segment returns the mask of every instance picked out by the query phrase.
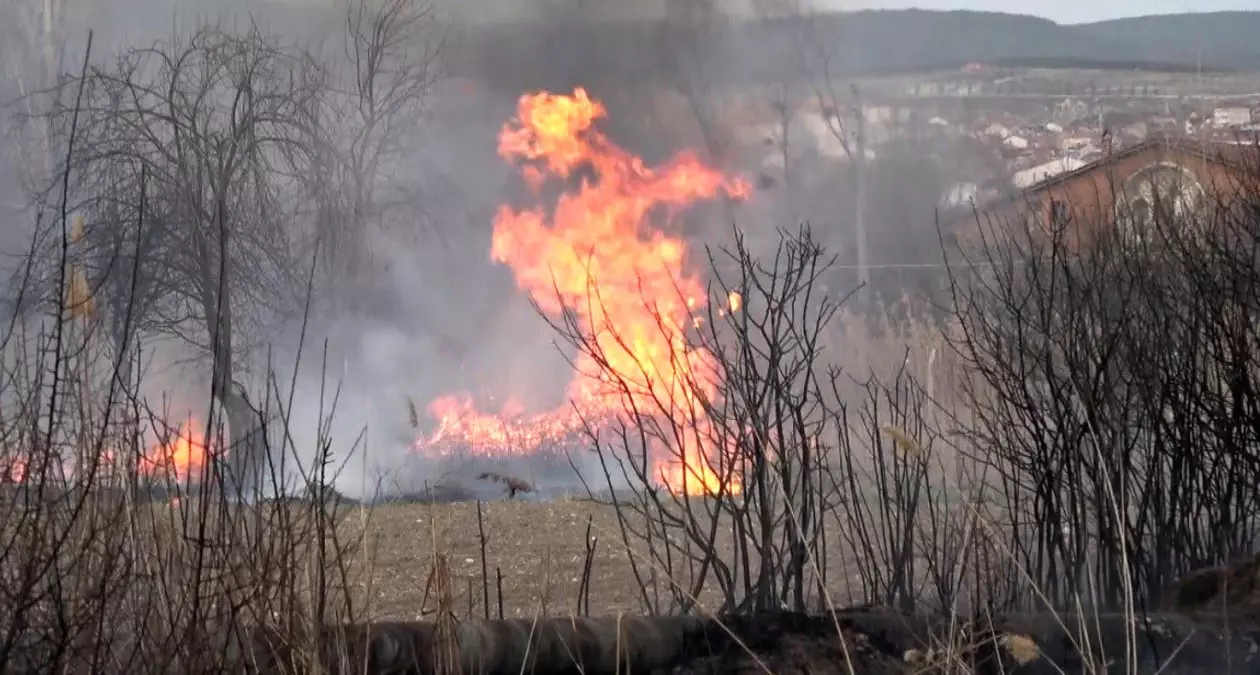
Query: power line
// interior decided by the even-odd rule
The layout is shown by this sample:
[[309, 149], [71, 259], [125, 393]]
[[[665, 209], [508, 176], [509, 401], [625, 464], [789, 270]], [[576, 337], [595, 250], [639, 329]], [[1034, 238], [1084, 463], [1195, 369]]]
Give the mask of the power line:
[[924, 269], [935, 269], [939, 270], [954, 269], [960, 270], [977, 269], [991, 269], [998, 266], [1027, 264], [1028, 260], [1017, 260], [996, 262], [990, 261], [939, 263], [880, 263], [863, 265], [857, 264], [834, 264], [825, 266], [827, 271], [862, 271]]
[[[990, 261], [982, 262], [956, 263], [893, 263], [858, 265], [830, 265], [827, 269], [836, 270], [858, 270], [905, 269], [943, 269], [952, 268], [965, 269], [981, 267], [989, 268], [1000, 264]], [[1012, 261], [1017, 265], [1025, 261]]]

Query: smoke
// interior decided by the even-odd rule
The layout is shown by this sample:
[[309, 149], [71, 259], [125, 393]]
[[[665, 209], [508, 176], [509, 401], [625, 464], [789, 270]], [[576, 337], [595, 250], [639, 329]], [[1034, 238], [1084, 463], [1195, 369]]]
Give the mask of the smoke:
[[[422, 462], [409, 446], [431, 426], [424, 406], [437, 396], [470, 392], [490, 409], [510, 399], [538, 412], [563, 404], [565, 388], [573, 374], [567, 355], [554, 345], [554, 333], [516, 284], [511, 271], [489, 259], [493, 217], [499, 206], [533, 200], [514, 169], [496, 155], [497, 134], [523, 93], [543, 89], [566, 93], [581, 85], [611, 111], [602, 128], [618, 143], [653, 164], [686, 147], [719, 160], [725, 139], [713, 111], [695, 108], [711, 91], [756, 79], [745, 75], [764, 71], [767, 50], [751, 49], [739, 30], [721, 23], [751, 15], [754, 0], [653, 0], [435, 0], [435, 19], [446, 23], [439, 66], [445, 78], [433, 89], [413, 156], [392, 179], [415, 195], [422, 209], [416, 215], [372, 234], [374, 280], [336, 279], [339, 306], [317, 305], [305, 325], [295, 319], [257, 338], [242, 377], [254, 400], [278, 399], [285, 411], [290, 445], [301, 462], [310, 463], [325, 436], [342, 467], [337, 487], [354, 496], [368, 496], [382, 479], [386, 490], [415, 491], [453, 467]], [[96, 61], [106, 64], [124, 46], [146, 45], [210, 20], [224, 26], [255, 26], [305, 45], [322, 45], [321, 54], [339, 55], [345, 16], [342, 4], [317, 0], [257, 3], [240, 0], [108, 0], [74, 16], [67, 28], [66, 52], [73, 55], [88, 27], [95, 29]], [[155, 374], [147, 392], [176, 389], [181, 400], [204, 400], [206, 387], [187, 384], [198, 377]], [[527, 477], [539, 482], [573, 480], [549, 464]], [[418, 407], [420, 429], [411, 428], [407, 399]], [[725, 230], [731, 223], [720, 213], [712, 228]], [[273, 383], [265, 376], [268, 356], [277, 375]], [[590, 457], [577, 457], [579, 463], [593, 470]]]
[[[554, 333], [516, 284], [510, 270], [489, 260], [493, 217], [500, 205], [533, 202], [514, 169], [496, 155], [498, 129], [513, 115], [520, 94], [539, 89], [567, 92], [580, 85], [605, 102], [611, 113], [602, 128], [626, 148], [654, 163], [681, 149], [704, 144], [694, 131], [678, 133], [678, 124], [661, 123], [660, 92], [670, 89], [677, 52], [652, 48], [658, 35], [633, 22], [621, 24], [626, 6], [651, 14], [650, 4], [584, 2], [575, 13], [575, 3], [538, 1], [531, 3], [480, 2], [438, 5], [453, 19], [443, 65], [449, 77], [434, 90], [410, 179], [423, 198], [423, 218], [377, 234], [373, 246], [387, 281], [352, 303], [363, 309], [348, 316], [321, 317], [322, 330], [331, 336], [344, 367], [334, 437], [355, 439], [366, 425], [365, 460], [347, 466], [339, 487], [348, 493], [362, 496], [383, 478], [385, 491], [415, 492], [434, 480], [468, 480], [483, 466], [426, 462], [408, 446], [427, 430], [426, 404], [438, 396], [471, 392], [487, 410], [510, 400], [536, 413], [564, 405], [565, 388], [573, 376], [570, 358], [554, 345]], [[501, 461], [544, 490], [557, 484], [574, 485], [571, 467], [553, 457], [535, 462]], [[318, 406], [309, 383], [293, 406], [308, 420]], [[596, 478], [595, 458], [579, 451], [572, 459], [592, 478]], [[410, 428], [406, 400], [417, 404], [421, 430]], [[690, 54], [703, 53], [709, 45], [690, 45]], [[313, 438], [298, 444], [314, 448]]]
[[633, 2], [622, 0], [583, 0], [576, 2], [568, 0], [439, 0], [437, 6], [458, 24], [478, 26], [536, 21], [563, 13], [591, 22], [608, 21], [641, 21], [664, 20], [677, 15], [680, 9], [686, 11], [701, 7], [711, 7], [728, 17], [745, 18], [753, 16], [758, 0], [637, 0]]
[[[392, 180], [408, 187], [422, 205], [418, 215], [371, 234], [375, 280], [338, 279], [335, 287], [342, 302], [333, 308], [317, 303], [305, 321], [293, 319], [248, 336], [249, 350], [241, 353], [238, 376], [255, 402], [268, 402], [269, 412], [283, 411], [286, 435], [272, 440], [308, 467], [326, 440], [342, 469], [337, 486], [354, 497], [370, 494], [382, 479], [386, 490], [413, 491], [452, 468], [423, 464], [409, 446], [427, 430], [426, 403], [441, 395], [469, 392], [490, 409], [509, 400], [538, 412], [564, 405], [565, 388], [573, 375], [570, 358], [554, 345], [554, 333], [516, 284], [510, 270], [489, 260], [493, 216], [500, 206], [532, 199], [514, 169], [496, 155], [497, 134], [523, 93], [541, 89], [566, 92], [583, 86], [612, 111], [604, 129], [620, 144], [654, 164], [681, 148], [703, 145], [696, 129], [661, 117], [661, 92], [672, 89], [683, 50], [659, 30], [673, 12], [670, 1], [628, 2], [613, 0], [435, 0], [434, 20], [445, 23], [439, 67], [446, 78], [433, 89], [413, 157]], [[312, 0], [255, 3], [244, 0], [106, 0], [67, 14], [62, 31], [62, 71], [73, 68], [93, 30], [93, 62], [108, 67], [121, 50], [169, 40], [207, 23], [246, 31], [250, 26], [332, 56], [340, 55], [346, 8], [341, 3]], [[208, 405], [207, 368], [180, 364], [199, 350], [165, 340], [157, 349], [146, 345], [147, 371], [142, 393], [152, 401], [169, 400], [172, 415], [179, 419]], [[539, 483], [563, 479], [555, 465], [518, 468]], [[685, 59], [704, 53], [713, 45], [688, 44]], [[406, 401], [418, 406], [420, 429], [412, 428]], [[20, 253], [21, 240], [5, 239], [5, 253]], [[0, 171], [1, 187], [12, 188], [18, 180]], [[5, 211], [5, 224], [23, 216]]]

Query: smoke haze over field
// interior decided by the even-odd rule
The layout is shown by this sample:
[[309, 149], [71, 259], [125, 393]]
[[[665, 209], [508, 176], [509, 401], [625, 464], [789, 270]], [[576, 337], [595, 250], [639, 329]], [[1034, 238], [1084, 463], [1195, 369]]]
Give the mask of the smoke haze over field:
[[[513, 114], [518, 96], [540, 85], [505, 79], [493, 59], [483, 66], [462, 64], [459, 78], [438, 82], [428, 97], [428, 116], [405, 172], [391, 177], [418, 197], [422, 212], [407, 222], [393, 222], [373, 235], [375, 280], [341, 279], [336, 290], [343, 302], [339, 309], [317, 308], [309, 327], [289, 425], [298, 451], [314, 451], [320, 410], [328, 411], [332, 391], [321, 391], [322, 339], [329, 340], [328, 381], [342, 381], [331, 433], [335, 449], [349, 449], [366, 425], [368, 460], [347, 465], [340, 487], [352, 495], [368, 489], [381, 471], [402, 469], [415, 458], [407, 446], [427, 427], [425, 404], [438, 396], [471, 392], [489, 409], [510, 399], [536, 412], [561, 406], [573, 369], [554, 343], [554, 334], [504, 267], [488, 260], [494, 212], [503, 204], [532, 202], [513, 169], [495, 154], [498, 130]], [[262, 30], [324, 46], [324, 53], [339, 55], [343, 9], [320, 3], [157, 3], [140, 0], [117, 0], [118, 5], [83, 21], [98, 32], [93, 62], [109, 63], [109, 52], [168, 38], [209, 19], [240, 26], [253, 19]], [[619, 70], [628, 64], [651, 70], [660, 66], [646, 51], [609, 51], [583, 38], [585, 21], [614, 17], [627, 3], [611, 3], [609, 14], [598, 8], [556, 22], [551, 45], [530, 45], [548, 88], [564, 92], [583, 85], [608, 102], [611, 113], [605, 126], [633, 151], [658, 162], [682, 145], [643, 123], [652, 102], [620, 87]], [[564, 17], [558, 3], [439, 3], [438, 21], [449, 8], [452, 24], [432, 34], [456, 49], [470, 24]], [[253, 336], [251, 365], [241, 378], [260, 400], [266, 347], [272, 347], [281, 401], [287, 405], [288, 371], [294, 361], [299, 322], [294, 318], [275, 341]], [[151, 395], [207, 376], [193, 368], [198, 377], [157, 372], [146, 385]], [[435, 475], [410, 476], [405, 471], [394, 489], [413, 490]], [[409, 427], [406, 399], [411, 398], [419, 408], [421, 432]], [[73, 63], [76, 44], [67, 45], [67, 60]], [[195, 400], [204, 398], [204, 387], [194, 386]]]
[[[409, 444], [429, 428], [424, 406], [438, 396], [470, 392], [491, 410], [510, 399], [536, 412], [563, 405], [573, 357], [554, 346], [555, 336], [505, 266], [490, 261], [492, 223], [500, 206], [529, 204], [535, 200], [512, 166], [496, 155], [497, 135], [523, 93], [543, 88], [566, 93], [581, 85], [606, 104], [610, 114], [600, 127], [631, 152], [654, 164], [687, 147], [716, 162], [730, 141], [713, 114], [692, 107], [704, 98], [709, 66], [720, 64], [728, 74], [765, 59], [729, 37], [682, 31], [688, 40], [663, 43], [640, 31], [597, 33], [591, 26], [609, 19], [665, 16], [666, 0], [654, 4], [613, 0], [583, 3], [580, 14], [558, 0], [439, 0], [429, 38], [444, 45], [437, 61], [439, 79], [426, 98], [426, 114], [408, 158], [389, 178], [399, 192], [417, 200], [419, 213], [391, 220], [371, 235], [371, 272], [362, 278], [338, 277], [324, 289], [339, 297], [336, 306], [320, 302], [312, 310], [289, 420], [293, 443], [305, 462], [315, 453], [321, 411], [327, 414], [340, 381], [331, 436], [339, 456], [361, 441], [368, 451], [348, 464], [338, 487], [353, 496], [368, 492], [382, 471], [394, 471], [386, 487], [410, 492], [439, 476], [427, 465], [417, 474]], [[243, 29], [250, 22], [330, 56], [343, 58], [344, 9], [337, 3], [299, 2], [109, 0], [68, 18], [63, 63], [77, 63], [87, 27], [96, 31], [93, 63], [106, 67], [125, 46], [146, 46], [211, 20]], [[262, 398], [269, 347], [282, 403], [288, 406], [288, 388], [302, 321], [290, 315], [278, 326], [258, 326], [239, 377], [257, 401]], [[808, 219], [820, 231], [837, 223], [837, 192], [827, 181], [846, 185], [844, 175], [823, 172], [811, 197], [794, 193], [791, 211], [775, 211], [765, 199], [749, 205], [766, 218]], [[144, 389], [152, 398], [175, 389], [182, 407], [207, 399], [206, 368], [187, 367], [177, 372], [156, 366]], [[689, 236], [725, 231], [733, 215], [711, 211], [686, 223]], [[509, 29], [479, 43], [475, 38], [480, 27], [525, 21], [547, 30], [516, 34]], [[153, 360], [176, 361], [191, 355], [166, 344]], [[418, 406], [421, 430], [412, 430], [407, 411], [408, 397]], [[729, 15], [747, 14], [749, 4], [732, 1], [721, 5]], [[4, 214], [9, 221], [22, 224], [29, 214]], [[897, 192], [885, 201], [907, 208]], [[323, 341], [327, 339], [329, 362], [323, 365]], [[922, 195], [930, 207], [935, 197], [929, 190]], [[22, 242], [2, 241], [10, 252]], [[904, 164], [922, 173], [922, 162]]]

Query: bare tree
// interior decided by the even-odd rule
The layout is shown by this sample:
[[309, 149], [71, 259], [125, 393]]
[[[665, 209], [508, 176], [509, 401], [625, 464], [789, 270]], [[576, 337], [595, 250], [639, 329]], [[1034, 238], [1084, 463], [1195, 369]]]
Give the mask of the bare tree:
[[716, 0], [687, 0], [668, 4], [668, 15], [659, 28], [658, 38], [661, 53], [669, 62], [663, 72], [672, 73], [671, 84], [682, 96], [700, 130], [700, 135], [710, 160], [721, 166], [732, 149], [732, 130], [723, 121], [719, 112], [722, 102], [714, 89], [728, 73], [722, 70], [723, 57], [733, 33], [731, 22], [723, 16]]
[[0, 5], [0, 10], [6, 18], [0, 25], [0, 58], [3, 62], [0, 92], [6, 103], [15, 100], [21, 102], [3, 128], [14, 156], [9, 157], [21, 178], [29, 185], [41, 185], [53, 179], [55, 170], [52, 131], [48, 120], [39, 116], [33, 94], [53, 86], [63, 71], [63, 61], [66, 38], [66, 0], [11, 0]]
[[[79, 142], [67, 161], [83, 178], [72, 195], [88, 222], [83, 257], [110, 322], [110, 338], [118, 348], [136, 343], [132, 335], [175, 335], [184, 339], [210, 358], [209, 397], [221, 404], [230, 421], [233, 480], [248, 482], [261, 461], [257, 414], [237, 376], [248, 368], [249, 334], [300, 308], [304, 275], [298, 256], [312, 239], [309, 208], [291, 195], [303, 193], [305, 177], [314, 174], [326, 140], [319, 124], [319, 106], [327, 85], [325, 73], [304, 54], [287, 52], [256, 30], [239, 36], [205, 27], [187, 39], [127, 52], [109, 69], [95, 68], [85, 75]], [[115, 356], [125, 382], [132, 355], [121, 351]], [[55, 121], [71, 111], [55, 109], [50, 115]]]
[[[416, 216], [419, 200], [400, 178], [420, 127], [424, 97], [435, 76], [434, 58], [441, 39], [424, 31], [436, 25], [428, 4], [409, 0], [361, 1], [348, 10], [343, 57], [328, 61], [252, 29], [240, 34], [205, 26], [188, 37], [122, 53], [113, 66], [92, 69], [86, 76], [79, 145], [68, 161], [84, 177], [71, 196], [89, 224], [82, 257], [104, 312], [121, 382], [130, 384], [137, 340], [153, 336], [178, 337], [210, 363], [208, 394], [226, 411], [231, 427], [231, 467], [237, 481], [249, 481], [264, 458], [259, 455], [260, 400], [250, 402], [245, 384], [268, 335], [299, 315], [309, 291], [336, 303], [350, 296], [352, 283], [372, 278], [371, 239], [374, 229]], [[58, 106], [45, 118], [55, 125], [63, 123], [71, 111]], [[78, 78], [66, 80], [61, 87], [78, 87]]]
[[418, 152], [426, 98], [440, 73], [437, 57], [446, 37], [430, 0], [357, 0], [348, 8], [344, 36], [344, 60], [332, 65], [335, 96], [328, 96], [324, 108], [331, 141], [320, 160], [326, 173], [316, 184], [323, 188], [317, 231], [326, 277], [339, 283], [369, 275], [373, 268], [369, 237], [363, 235], [374, 228], [420, 222], [420, 206], [416, 189], [403, 180], [408, 157]]
[[[682, 94], [699, 125], [709, 154], [718, 158], [733, 154], [729, 148], [738, 141], [758, 143], [765, 157], [760, 182], [774, 206], [772, 218], [783, 223], [812, 222], [819, 237], [832, 221], [852, 224], [854, 237], [828, 241], [855, 251], [860, 283], [866, 288], [869, 251], [867, 239], [867, 138], [860, 91], [844, 85], [838, 61], [836, 19], [795, 0], [756, 0], [751, 3], [752, 21], [734, 21], [723, 15], [720, 4], [711, 0], [691, 0], [670, 5], [671, 13], [663, 31], [662, 52], [670, 54], [671, 84]], [[749, 137], [748, 114], [765, 121], [757, 126], [758, 138]], [[844, 200], [836, 200], [836, 183], [848, 177]], [[733, 119], [732, 108], [745, 114], [743, 119]], [[745, 47], [754, 40], [759, 48], [753, 52]], [[768, 241], [766, 254], [775, 247]]]
[[[377, 255], [378, 235], [384, 232], [395, 237], [418, 231], [429, 218], [423, 209], [423, 188], [416, 186], [416, 158], [420, 156], [427, 97], [442, 72], [438, 57], [445, 42], [445, 29], [430, 0], [356, 0], [347, 7], [341, 54], [329, 58], [330, 85], [321, 102], [320, 124], [328, 141], [319, 146], [316, 163], [319, 171], [306, 181], [316, 207], [314, 242], [319, 263], [315, 299], [326, 307], [316, 315], [344, 317], [361, 311], [363, 298], [382, 294], [381, 282], [388, 270]], [[335, 346], [348, 349], [357, 344], [358, 335], [340, 335]], [[348, 357], [334, 358], [334, 366], [343, 378], [348, 372]], [[428, 232], [440, 237], [448, 228], [444, 227]]]
[[869, 285], [869, 253], [867, 239], [867, 178], [868, 138], [866, 126], [866, 113], [861, 90], [855, 85], [849, 85], [847, 95], [841, 93], [840, 75], [837, 60], [837, 37], [819, 25], [814, 15], [818, 10], [806, 6], [795, 0], [786, 0], [792, 7], [791, 14], [800, 25], [799, 40], [802, 71], [833, 136], [841, 145], [855, 169], [853, 191], [853, 226], [857, 262], [862, 293]]

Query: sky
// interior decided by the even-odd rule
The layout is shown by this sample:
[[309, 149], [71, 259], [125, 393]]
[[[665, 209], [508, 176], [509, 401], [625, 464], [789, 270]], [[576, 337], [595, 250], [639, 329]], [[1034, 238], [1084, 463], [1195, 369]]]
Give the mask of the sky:
[[1014, 5], [1007, 0], [815, 0], [821, 5], [839, 9], [891, 8], [898, 9], [913, 7], [924, 9], [947, 10], [967, 9], [985, 11], [995, 11], [1042, 16], [1060, 23], [1077, 23], [1152, 14], [1238, 10], [1260, 11], [1260, 0], [1030, 0]]

